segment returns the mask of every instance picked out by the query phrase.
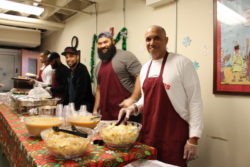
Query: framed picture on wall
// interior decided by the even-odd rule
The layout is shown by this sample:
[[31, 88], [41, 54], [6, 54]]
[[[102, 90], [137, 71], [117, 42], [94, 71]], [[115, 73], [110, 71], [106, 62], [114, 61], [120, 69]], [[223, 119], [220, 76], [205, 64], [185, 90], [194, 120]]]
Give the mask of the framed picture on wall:
[[214, 79], [213, 92], [216, 94], [229, 94], [250, 95], [250, 0], [214, 0]]

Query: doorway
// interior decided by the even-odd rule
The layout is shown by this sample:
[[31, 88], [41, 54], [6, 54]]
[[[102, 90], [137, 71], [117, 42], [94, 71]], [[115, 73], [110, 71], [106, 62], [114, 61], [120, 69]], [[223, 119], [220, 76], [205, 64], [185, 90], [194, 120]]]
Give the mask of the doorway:
[[12, 77], [15, 77], [19, 75], [20, 73], [20, 63], [21, 61], [20, 50], [12, 49], [8, 49], [0, 48], [0, 83], [4, 83], [4, 87], [0, 88], [0, 92], [6, 92], [10, 91], [13, 87], [13, 82]]

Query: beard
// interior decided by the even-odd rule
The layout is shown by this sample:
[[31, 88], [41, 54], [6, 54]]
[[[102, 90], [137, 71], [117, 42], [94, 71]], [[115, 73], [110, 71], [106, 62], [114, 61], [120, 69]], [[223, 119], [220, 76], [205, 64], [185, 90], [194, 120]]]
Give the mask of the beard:
[[[98, 55], [101, 60], [105, 62], [107, 62], [111, 60], [116, 53], [116, 49], [115, 45], [112, 44], [109, 48], [103, 48], [98, 49]], [[107, 49], [109, 50], [105, 53], [102, 52], [104, 51], [102, 50]]]
[[52, 69], [57, 69], [57, 68], [59, 65], [59, 63], [57, 62], [53, 63], [55, 64], [51, 64]]

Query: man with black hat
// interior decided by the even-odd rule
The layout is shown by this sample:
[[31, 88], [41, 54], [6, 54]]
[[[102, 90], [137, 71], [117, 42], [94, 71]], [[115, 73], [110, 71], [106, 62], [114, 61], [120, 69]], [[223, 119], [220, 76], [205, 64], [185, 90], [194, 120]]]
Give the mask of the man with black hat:
[[93, 108], [94, 101], [94, 97], [92, 93], [92, 89], [91, 85], [90, 76], [86, 67], [86, 66], [80, 63], [80, 52], [78, 49], [77, 51], [75, 47], [66, 47], [62, 55], [64, 55], [66, 59], [66, 62], [70, 69], [70, 73], [67, 78], [66, 90], [63, 104], [75, 103], [75, 110], [79, 110], [81, 105], [86, 105], [88, 111], [92, 112]]
[[47, 60], [50, 64], [52, 68], [53, 69], [55, 70], [52, 76], [52, 82], [51, 87], [48, 87], [45, 89], [52, 93], [52, 96], [55, 97], [61, 98], [61, 101], [63, 101], [65, 89], [66, 81], [67, 83], [67, 78], [69, 75], [70, 71], [68, 67], [67, 67], [63, 64], [62, 63], [60, 59], [60, 55], [56, 52], [51, 52], [53, 53], [50, 53], [48, 58]]
[[[98, 113], [100, 109], [103, 120], [113, 120], [117, 119], [120, 108], [130, 105], [139, 99], [140, 95], [140, 86], [138, 77], [141, 69], [141, 64], [135, 56], [131, 52], [118, 49], [116, 49], [114, 41], [112, 35], [108, 32], [103, 32], [98, 35], [98, 42], [97, 46], [98, 50], [98, 54], [101, 61], [97, 66], [96, 71], [97, 80], [96, 97], [93, 113]], [[136, 121], [140, 121], [140, 115], [139, 117], [133, 118], [130, 120]]]

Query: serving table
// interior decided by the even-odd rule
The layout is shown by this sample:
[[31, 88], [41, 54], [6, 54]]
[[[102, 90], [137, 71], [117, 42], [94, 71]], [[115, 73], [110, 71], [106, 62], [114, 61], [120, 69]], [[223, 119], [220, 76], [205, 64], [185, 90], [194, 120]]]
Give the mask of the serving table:
[[88, 149], [85, 151], [81, 157], [70, 160], [60, 159], [48, 154], [47, 150], [44, 143], [40, 138], [36, 138], [30, 137], [23, 122], [21, 120], [22, 116], [16, 113], [11, 107], [4, 105], [0, 105], [0, 143], [2, 151], [6, 156], [9, 161], [11, 166], [22, 167], [57, 167], [61, 166], [66, 167], [72, 167], [76, 166], [87, 167], [98, 167], [105, 166], [109, 167], [114, 166], [123, 166], [133, 161], [140, 159], [156, 159], [156, 152], [155, 148], [136, 142], [129, 150], [117, 150], [108, 148], [107, 146], [89, 145]]

